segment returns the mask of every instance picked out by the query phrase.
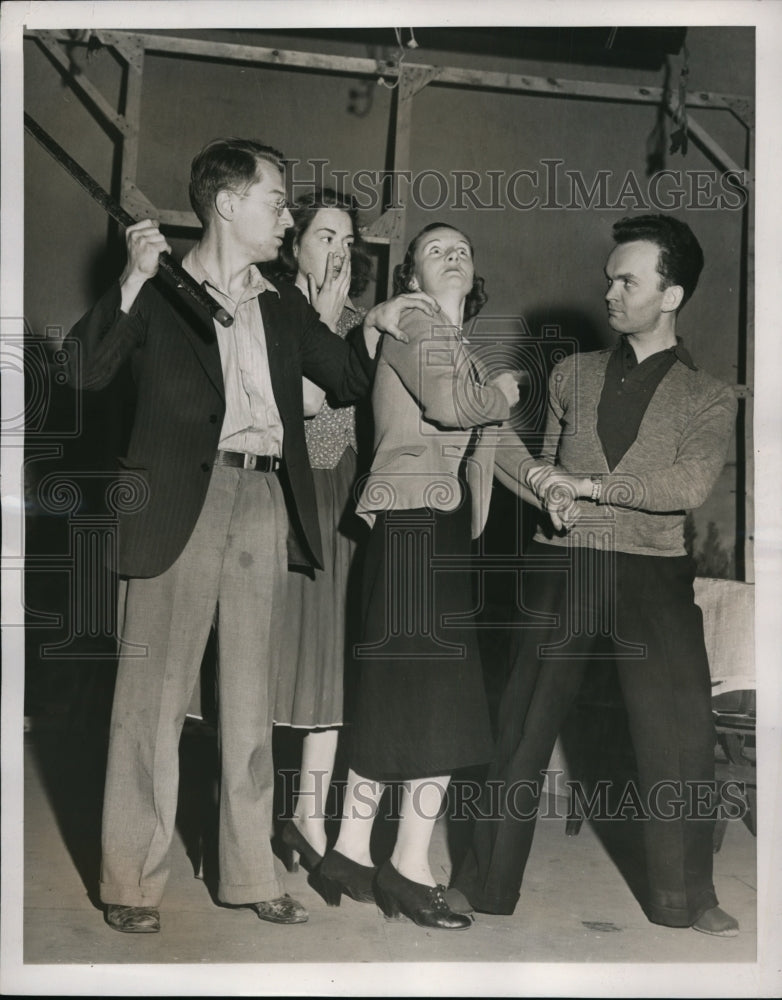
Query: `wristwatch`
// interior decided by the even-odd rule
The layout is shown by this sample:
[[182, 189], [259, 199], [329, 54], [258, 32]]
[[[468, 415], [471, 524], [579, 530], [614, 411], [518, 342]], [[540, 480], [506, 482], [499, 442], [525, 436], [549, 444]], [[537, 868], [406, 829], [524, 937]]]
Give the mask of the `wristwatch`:
[[592, 485], [592, 489], [590, 499], [598, 504], [602, 496], [603, 484], [602, 476], [594, 474], [590, 477]]

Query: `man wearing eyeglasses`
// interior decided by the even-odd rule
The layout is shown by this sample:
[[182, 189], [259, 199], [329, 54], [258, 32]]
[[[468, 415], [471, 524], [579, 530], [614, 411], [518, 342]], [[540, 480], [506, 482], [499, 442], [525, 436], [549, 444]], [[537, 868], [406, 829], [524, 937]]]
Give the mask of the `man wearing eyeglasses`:
[[250, 140], [221, 139], [209, 143], [191, 163], [190, 201], [203, 226], [202, 237], [183, 259], [183, 267], [234, 317], [228, 328], [154, 281], [160, 253], [171, 249], [155, 223], [147, 220], [127, 228], [127, 264], [119, 280], [70, 332], [68, 340], [79, 345], [70, 381], [83, 389], [103, 389], [129, 364], [136, 388], [135, 410], [119, 473], [137, 500], [134, 511], [120, 515], [118, 567], [120, 655], [111, 726], [102, 834], [101, 896], [111, 928], [134, 934], [160, 930], [159, 906], [168, 875], [177, 804], [179, 738], [215, 613], [219, 613], [219, 712], [221, 767], [218, 894], [223, 903], [251, 906], [261, 919], [286, 924], [307, 920], [305, 907], [285, 894], [270, 847], [273, 790], [271, 694], [276, 686], [274, 637], [283, 603], [288, 563], [320, 566], [321, 546], [314, 489], [305, 445], [302, 396], [303, 374], [347, 402], [367, 392], [373, 372], [373, 355], [381, 330], [399, 336], [397, 323], [404, 307], [434, 313], [436, 306], [424, 295], [401, 296], [370, 310], [360, 331], [346, 343], [327, 328], [342, 297], [328, 281], [311, 307], [293, 286], [272, 286], [254, 265], [275, 258], [291, 220], [286, 203], [281, 153]]

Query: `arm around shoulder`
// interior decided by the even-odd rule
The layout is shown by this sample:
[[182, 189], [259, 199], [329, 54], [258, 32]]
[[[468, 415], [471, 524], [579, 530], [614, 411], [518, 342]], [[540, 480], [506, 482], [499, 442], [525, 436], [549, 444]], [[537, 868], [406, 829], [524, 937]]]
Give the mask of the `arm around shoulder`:
[[407, 343], [385, 336], [382, 343], [382, 357], [394, 370], [421, 408], [425, 418], [444, 427], [464, 429], [501, 422], [509, 417], [510, 408], [504, 393], [492, 385], [482, 385], [476, 380], [474, 367], [452, 327], [419, 312], [410, 312], [403, 317], [400, 326], [407, 338]]

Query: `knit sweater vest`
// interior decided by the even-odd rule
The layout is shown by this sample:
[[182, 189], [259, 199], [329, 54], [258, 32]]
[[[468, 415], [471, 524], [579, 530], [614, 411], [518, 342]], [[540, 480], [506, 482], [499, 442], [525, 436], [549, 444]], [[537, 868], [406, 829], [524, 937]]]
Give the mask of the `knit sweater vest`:
[[636, 439], [611, 473], [597, 433], [597, 411], [611, 349], [569, 356], [551, 372], [545, 438], [541, 457], [576, 475], [603, 474], [603, 489], [600, 503], [579, 499], [580, 519], [567, 535], [554, 535], [541, 524], [535, 539], [559, 546], [580, 546], [646, 555], [677, 556], [686, 554], [683, 529], [686, 511], [700, 507], [712, 489], [723, 466], [734, 427], [737, 405], [733, 389], [710, 375], [677, 362], [663, 378], [647, 408]]

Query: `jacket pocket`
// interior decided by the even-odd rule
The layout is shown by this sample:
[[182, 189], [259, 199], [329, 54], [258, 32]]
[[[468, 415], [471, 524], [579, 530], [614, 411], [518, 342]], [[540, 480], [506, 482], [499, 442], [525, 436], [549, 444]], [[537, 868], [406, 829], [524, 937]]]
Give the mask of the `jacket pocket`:
[[394, 464], [401, 458], [405, 457], [414, 458], [419, 458], [427, 450], [425, 445], [407, 445], [398, 447], [384, 453], [381, 457], [381, 462], [373, 462], [371, 470], [372, 473], [385, 469]]
[[151, 492], [150, 472], [148, 468], [132, 464], [127, 458], [117, 457], [116, 479], [110, 488], [109, 503], [118, 514], [134, 514], [139, 512], [147, 506], [150, 500]]

